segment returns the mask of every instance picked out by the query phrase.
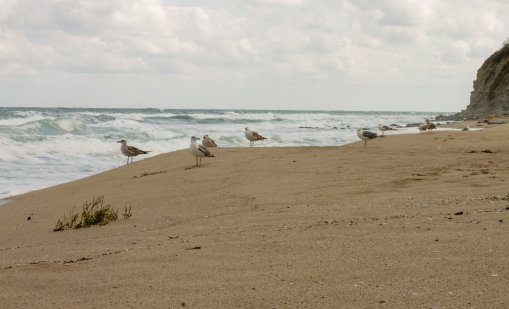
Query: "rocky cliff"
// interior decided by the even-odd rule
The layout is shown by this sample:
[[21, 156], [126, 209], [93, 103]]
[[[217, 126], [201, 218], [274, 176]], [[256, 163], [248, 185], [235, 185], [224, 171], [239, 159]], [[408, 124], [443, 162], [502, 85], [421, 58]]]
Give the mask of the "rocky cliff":
[[509, 114], [509, 44], [505, 44], [502, 48], [489, 57], [478, 70], [476, 79], [473, 84], [473, 90], [470, 97], [470, 103], [465, 110], [455, 115], [455, 118], [467, 119], [471, 119], [495, 115]]

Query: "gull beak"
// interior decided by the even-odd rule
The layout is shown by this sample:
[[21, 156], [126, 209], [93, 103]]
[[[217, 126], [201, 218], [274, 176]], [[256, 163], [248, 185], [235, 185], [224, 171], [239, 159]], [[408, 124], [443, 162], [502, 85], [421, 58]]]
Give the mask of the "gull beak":
[[123, 141], [117, 141], [117, 143], [121, 143]]

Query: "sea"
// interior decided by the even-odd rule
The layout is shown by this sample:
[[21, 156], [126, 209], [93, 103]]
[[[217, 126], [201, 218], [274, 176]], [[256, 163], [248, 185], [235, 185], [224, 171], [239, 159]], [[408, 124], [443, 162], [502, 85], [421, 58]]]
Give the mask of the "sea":
[[124, 165], [127, 159], [121, 154], [118, 140], [125, 139], [129, 144], [144, 150], [151, 150], [150, 154], [136, 157], [136, 161], [163, 153], [187, 148], [193, 135], [199, 137], [207, 134], [215, 140], [219, 147], [248, 147], [249, 143], [244, 136], [244, 128], [248, 127], [269, 139], [256, 143], [256, 147], [317, 146], [343, 145], [357, 140], [356, 129], [360, 127], [375, 130], [379, 124], [402, 126], [389, 134], [410, 133], [418, 132], [416, 128], [405, 128], [406, 124], [423, 122], [425, 118], [432, 118], [443, 113], [423, 112], [332, 111], [254, 110], [209, 110], [187, 109], [136, 109], [120, 108], [116, 109], [94, 108], [0, 108], [0, 200], [23, 193], [78, 179]]

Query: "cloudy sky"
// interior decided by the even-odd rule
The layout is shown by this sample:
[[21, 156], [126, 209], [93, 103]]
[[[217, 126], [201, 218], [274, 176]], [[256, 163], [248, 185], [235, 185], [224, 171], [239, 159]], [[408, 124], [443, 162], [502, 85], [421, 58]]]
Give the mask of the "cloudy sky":
[[194, 108], [375, 110], [459, 111], [468, 105], [473, 80], [480, 65], [509, 38], [509, 2], [503, 0], [141, 0], [0, 0], [0, 106], [131, 107]]

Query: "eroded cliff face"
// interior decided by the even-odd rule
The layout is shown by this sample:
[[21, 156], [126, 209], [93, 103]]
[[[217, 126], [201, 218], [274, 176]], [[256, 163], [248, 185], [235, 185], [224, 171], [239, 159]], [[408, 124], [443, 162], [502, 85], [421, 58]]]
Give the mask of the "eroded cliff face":
[[496, 115], [509, 114], [509, 44], [507, 44], [488, 58], [478, 70], [476, 79], [473, 84], [474, 89], [471, 94], [470, 103], [465, 110], [455, 116], [459, 118], [476, 118]]

